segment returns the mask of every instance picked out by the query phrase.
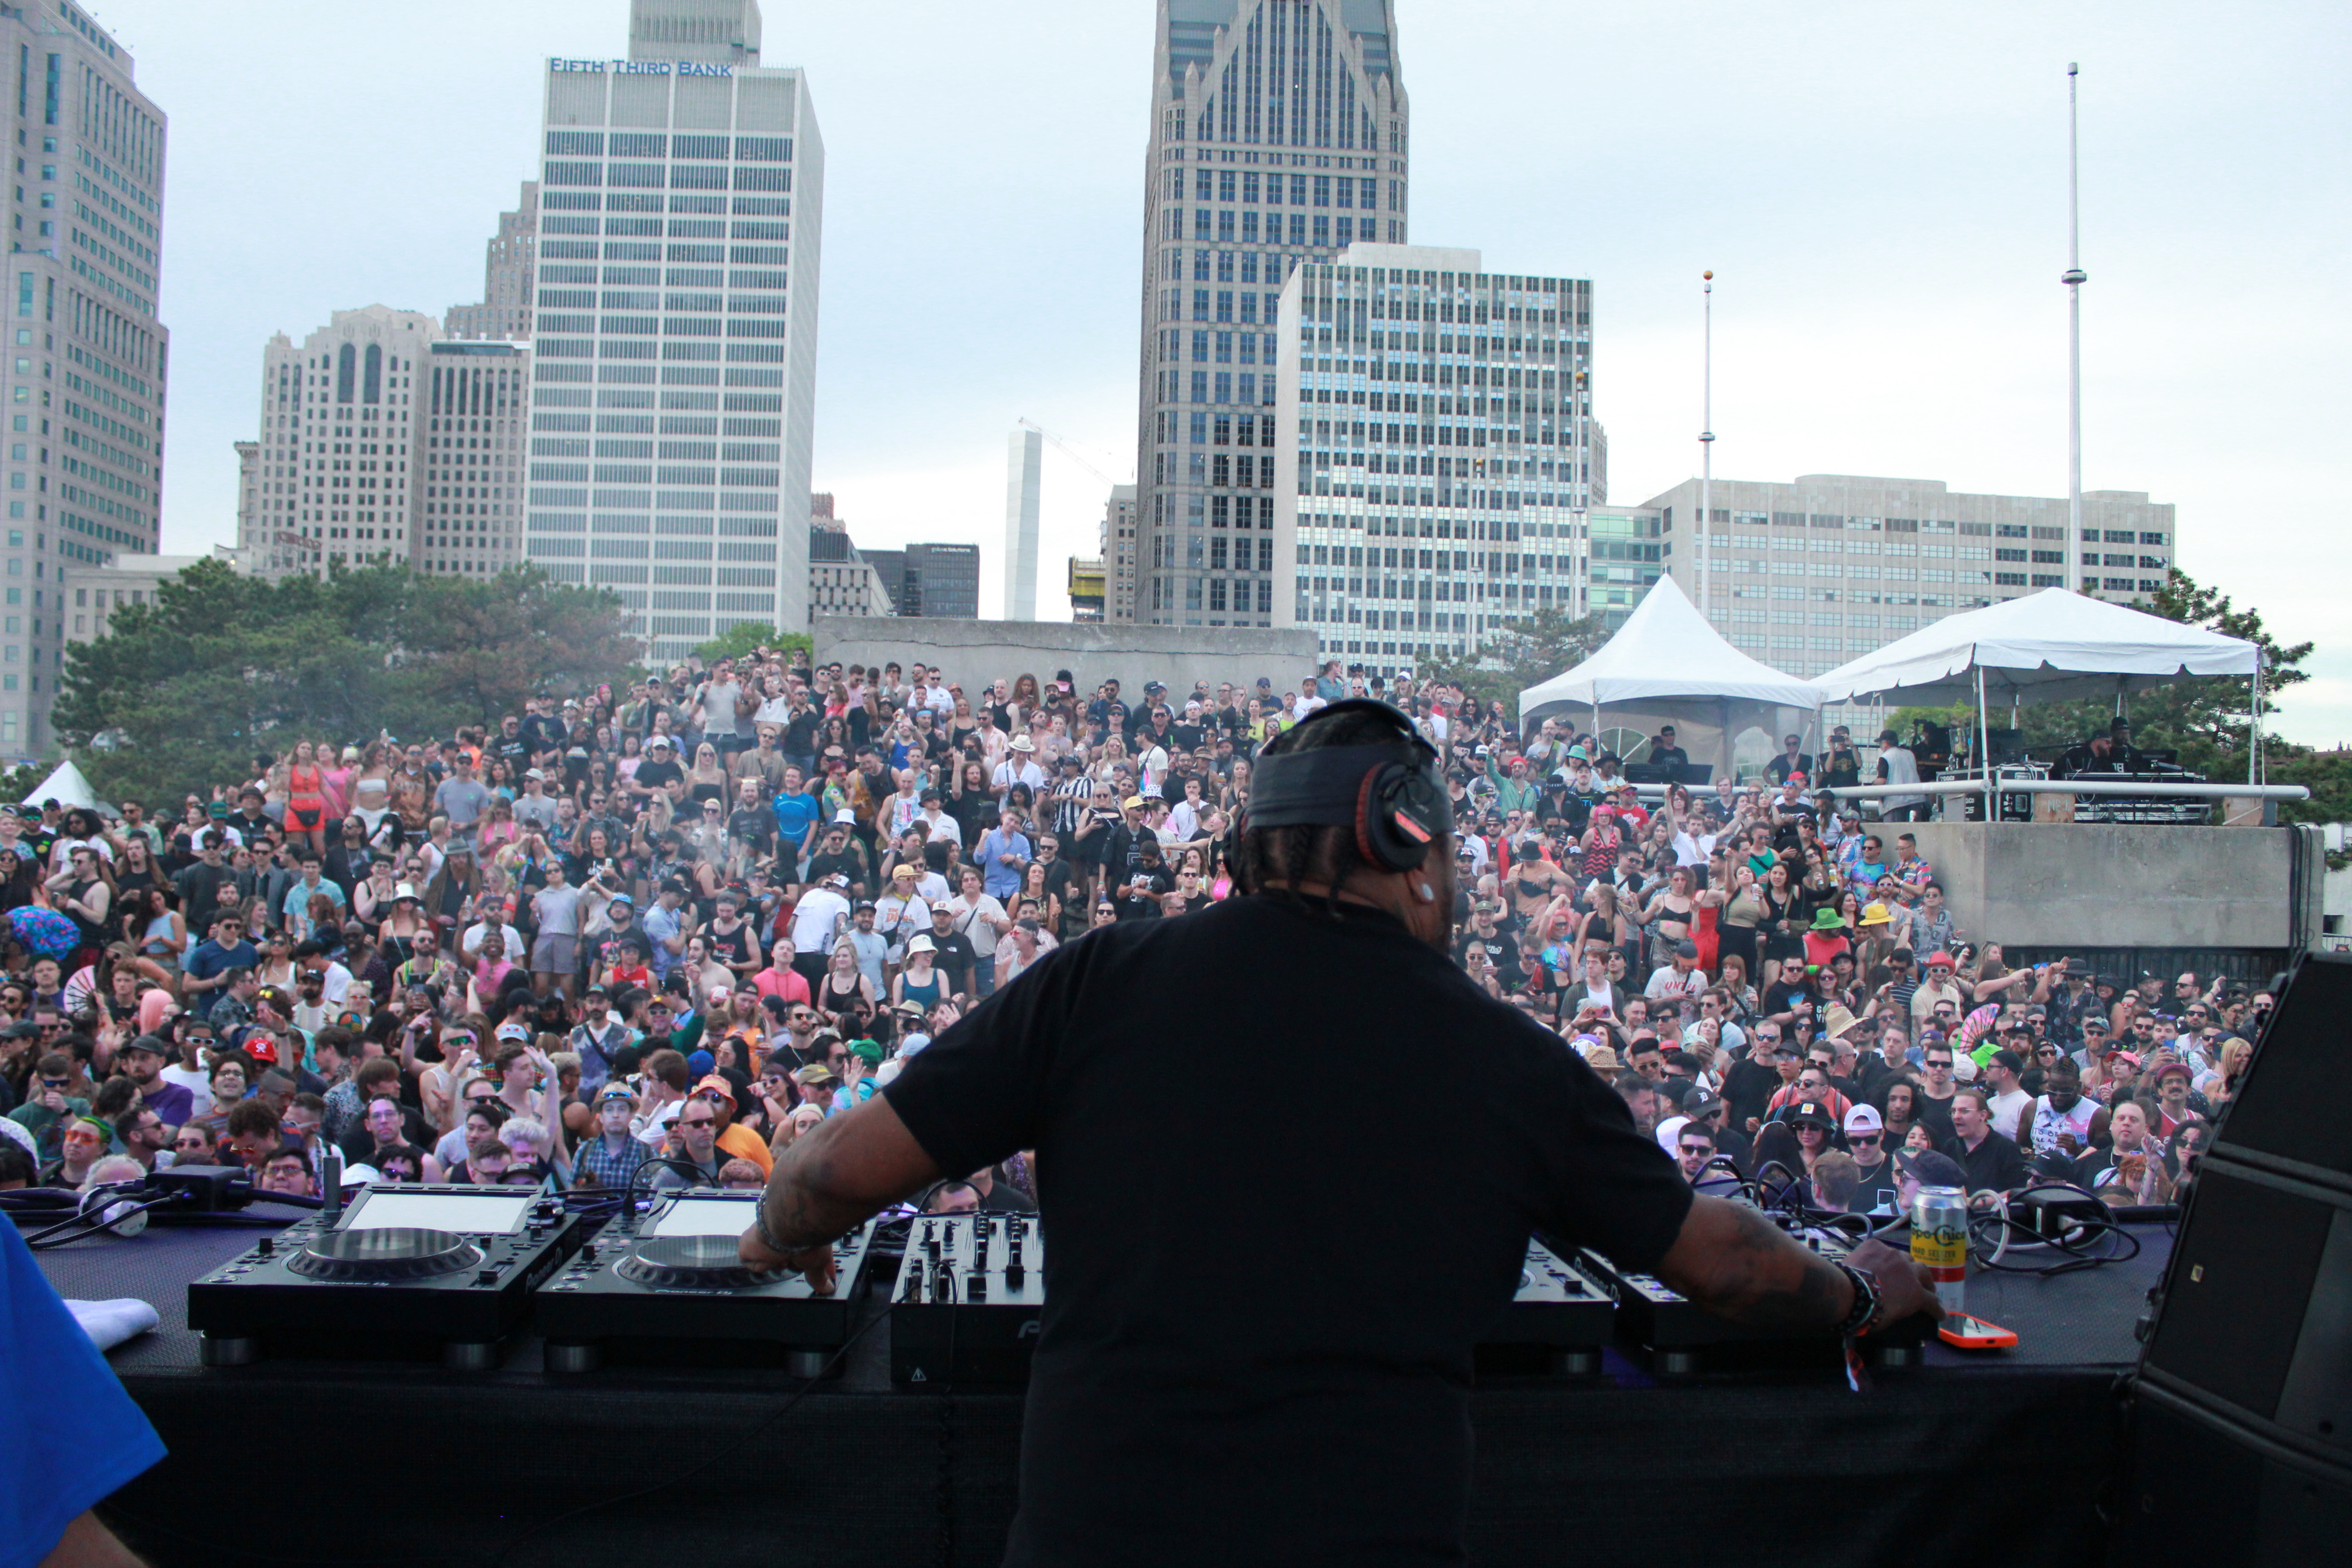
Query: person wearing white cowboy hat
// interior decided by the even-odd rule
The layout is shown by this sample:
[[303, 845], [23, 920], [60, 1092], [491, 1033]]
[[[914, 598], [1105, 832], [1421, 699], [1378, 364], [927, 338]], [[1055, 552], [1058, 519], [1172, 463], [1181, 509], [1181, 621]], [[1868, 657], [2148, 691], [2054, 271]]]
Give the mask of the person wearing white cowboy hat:
[[1011, 743], [1011, 749], [1004, 761], [997, 765], [992, 776], [992, 785], [1001, 805], [1014, 784], [1027, 786], [1034, 799], [1046, 785], [1046, 774], [1034, 760], [1035, 743], [1028, 734], [1015, 735]]

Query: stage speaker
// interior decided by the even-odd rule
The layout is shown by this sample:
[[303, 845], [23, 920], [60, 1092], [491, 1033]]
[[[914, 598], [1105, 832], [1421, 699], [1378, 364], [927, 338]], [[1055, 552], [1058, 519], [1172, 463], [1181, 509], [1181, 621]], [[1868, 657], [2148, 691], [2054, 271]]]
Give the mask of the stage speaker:
[[2163, 1284], [2155, 1300], [2134, 1385], [2128, 1479], [2115, 1541], [2118, 1563], [2297, 1563], [2332, 1558], [2352, 1534], [2352, 1122], [2343, 1094], [2352, 1059], [2352, 959], [2307, 954], [2294, 971], [2250, 1063], [2245, 1081], [2200, 1162]]

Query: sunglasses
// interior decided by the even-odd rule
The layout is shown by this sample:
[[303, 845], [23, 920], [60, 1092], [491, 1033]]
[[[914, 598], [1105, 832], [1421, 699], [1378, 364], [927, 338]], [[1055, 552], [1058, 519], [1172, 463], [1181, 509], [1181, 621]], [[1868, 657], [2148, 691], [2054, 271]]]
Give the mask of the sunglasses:
[[62, 1090], [69, 1087], [70, 1080], [67, 1079], [54, 1079], [44, 1077], [41, 1081], [45, 1089]]
[[680, 1117], [677, 1121], [677, 1126], [689, 1128], [698, 1127], [709, 1127], [715, 1124], [715, 1118], [709, 1117], [699, 1118], [688, 1118]]
[[1876, 1145], [1882, 1142], [1882, 1133], [1849, 1133], [1849, 1142], [1853, 1143]]

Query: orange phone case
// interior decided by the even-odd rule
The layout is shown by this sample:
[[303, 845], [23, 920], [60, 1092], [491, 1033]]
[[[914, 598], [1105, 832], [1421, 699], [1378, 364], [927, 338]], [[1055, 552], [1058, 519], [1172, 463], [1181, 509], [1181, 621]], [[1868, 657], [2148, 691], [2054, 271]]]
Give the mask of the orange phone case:
[[1949, 1316], [1938, 1325], [1938, 1338], [1958, 1348], [1981, 1350], [2012, 1348], [2019, 1342], [2016, 1333], [1983, 1320], [1964, 1313]]

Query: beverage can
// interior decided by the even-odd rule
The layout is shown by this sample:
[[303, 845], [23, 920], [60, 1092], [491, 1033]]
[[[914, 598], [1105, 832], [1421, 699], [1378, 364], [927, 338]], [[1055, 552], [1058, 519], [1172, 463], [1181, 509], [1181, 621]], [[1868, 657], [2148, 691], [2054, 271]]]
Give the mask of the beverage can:
[[1963, 1187], [1925, 1186], [1917, 1190], [1911, 1207], [1911, 1249], [1913, 1261], [1929, 1269], [1938, 1298], [1948, 1314], [1965, 1310], [1965, 1287], [1969, 1246], [1967, 1195]]

